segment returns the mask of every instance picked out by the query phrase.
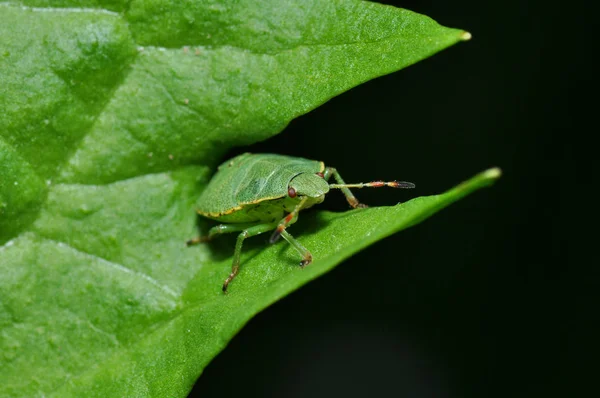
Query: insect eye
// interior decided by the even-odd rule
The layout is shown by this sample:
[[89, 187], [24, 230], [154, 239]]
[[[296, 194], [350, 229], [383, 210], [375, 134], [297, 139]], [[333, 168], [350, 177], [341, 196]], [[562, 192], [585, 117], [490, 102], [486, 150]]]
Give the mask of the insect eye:
[[296, 190], [294, 188], [290, 187], [288, 190], [288, 196], [292, 198], [295, 198], [297, 195]]
[[316, 175], [322, 178], [324, 178], [324, 174], [322, 172], [318, 172], [314, 174], [316, 174]]

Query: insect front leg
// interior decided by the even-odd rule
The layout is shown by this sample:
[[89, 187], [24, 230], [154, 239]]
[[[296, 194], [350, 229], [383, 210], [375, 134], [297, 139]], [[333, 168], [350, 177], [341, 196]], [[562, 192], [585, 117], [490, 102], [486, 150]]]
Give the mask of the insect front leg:
[[312, 262], [313, 257], [309, 250], [307, 249], [290, 234], [285, 230], [281, 232], [281, 236], [299, 252], [302, 257], [302, 261], [301, 261], [299, 266], [304, 267]]
[[201, 243], [208, 242], [215, 238], [216, 236], [227, 233], [239, 232], [244, 230], [255, 225], [255, 223], [243, 223], [239, 224], [221, 224], [211, 228], [207, 235], [201, 236], [196, 237], [187, 241], [185, 245], [190, 246]]
[[222, 289], [225, 293], [227, 290], [228, 286], [238, 273], [239, 272], [241, 251], [244, 240], [249, 237], [255, 236], [259, 234], [273, 230], [277, 225], [277, 223], [271, 223], [267, 224], [254, 224], [241, 232], [237, 237], [232, 266], [232, 270], [230, 274], [224, 282]]
[[295, 207], [292, 212], [285, 217], [278, 223], [277, 227], [271, 236], [269, 241], [271, 244], [276, 242], [279, 238], [284, 230], [290, 225], [297, 221], [299, 211], [303, 208], [308, 199], [307, 197], [304, 197]]
[[356, 208], [364, 208], [368, 206], [359, 202], [357, 198], [352, 193], [349, 188], [362, 188], [366, 187], [375, 188], [383, 187], [402, 188], [413, 188], [416, 186], [412, 183], [403, 181], [391, 181], [387, 182], [381, 181], [374, 181], [366, 183], [357, 183], [349, 184], [345, 183], [335, 168], [330, 167], [325, 170], [323, 177], [327, 182], [332, 175], [337, 183], [338, 184], [329, 184], [329, 187], [333, 189], [341, 189], [351, 207]]
[[304, 267], [312, 262], [312, 254], [290, 234], [287, 232], [286, 228], [297, 221], [299, 212], [306, 201], [306, 198], [301, 201], [291, 213], [286, 216], [283, 220], [279, 222], [275, 230], [270, 239], [270, 243], [275, 243], [279, 238], [281, 236], [299, 252], [302, 257], [302, 260], [299, 266]]
[[352, 208], [364, 208], [369, 207], [365, 204], [360, 203], [356, 197], [352, 193], [348, 187], [345, 187], [346, 184], [340, 175], [335, 168], [331, 167], [326, 167], [324, 175], [324, 179], [327, 181], [333, 176], [336, 182], [340, 185], [345, 185], [340, 187], [340, 188], [345, 197], [346, 197], [347, 201]]

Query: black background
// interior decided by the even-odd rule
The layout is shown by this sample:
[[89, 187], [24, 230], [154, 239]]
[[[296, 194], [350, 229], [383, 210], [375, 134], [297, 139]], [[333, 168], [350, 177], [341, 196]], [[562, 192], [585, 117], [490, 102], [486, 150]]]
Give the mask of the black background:
[[[219, 397], [354, 397], [378, 396], [421, 397], [501, 397], [588, 396], [593, 377], [598, 377], [598, 352], [590, 345], [599, 335], [592, 327], [598, 320], [598, 302], [594, 300], [598, 272], [587, 273], [574, 253], [575, 220], [585, 217], [585, 183], [575, 159], [575, 147], [589, 144], [580, 134], [594, 129], [581, 121], [591, 80], [592, 14], [574, 2], [510, 1], [405, 1], [383, 2], [426, 14], [444, 25], [463, 28], [474, 34], [470, 42], [462, 43], [402, 71], [365, 83], [292, 122], [282, 134], [250, 148], [252, 152], [275, 152], [322, 160], [338, 168], [347, 182], [398, 179], [416, 182], [417, 189], [406, 192], [386, 189], [360, 190], [356, 195], [369, 205], [390, 205], [414, 196], [436, 194], [491, 166], [500, 166], [505, 174], [498, 183], [455, 204], [421, 224], [378, 243], [256, 316], [206, 369], [190, 396]], [[342, 195], [331, 194], [321, 207], [339, 212], [348, 209]]]

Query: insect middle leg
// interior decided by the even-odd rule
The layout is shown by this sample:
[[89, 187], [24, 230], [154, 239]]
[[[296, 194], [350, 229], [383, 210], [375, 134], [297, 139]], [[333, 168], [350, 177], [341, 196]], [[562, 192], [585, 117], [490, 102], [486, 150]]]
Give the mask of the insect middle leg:
[[239, 272], [241, 251], [244, 240], [249, 237], [255, 236], [262, 233], [270, 231], [277, 227], [277, 223], [267, 223], [263, 224], [255, 224], [245, 229], [238, 235], [235, 247], [233, 263], [232, 264], [232, 270], [230, 274], [225, 281], [222, 288], [223, 292], [226, 292], [228, 286], [238, 273]]

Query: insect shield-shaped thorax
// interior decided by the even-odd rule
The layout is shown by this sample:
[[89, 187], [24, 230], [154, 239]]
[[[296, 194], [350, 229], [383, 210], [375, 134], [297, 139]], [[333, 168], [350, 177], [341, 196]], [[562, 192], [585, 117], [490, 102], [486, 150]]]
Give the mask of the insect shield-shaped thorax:
[[[274, 154], [251, 154], [247, 153], [238, 156], [222, 164], [198, 200], [198, 213], [203, 216], [223, 223], [210, 229], [207, 234], [188, 241], [188, 245], [209, 241], [220, 234], [226, 233], [239, 232], [235, 248], [231, 273], [222, 286], [224, 292], [239, 271], [241, 250], [243, 242], [246, 238], [266, 232], [273, 231], [269, 242], [273, 243], [282, 237], [296, 249], [302, 258], [300, 266], [308, 265], [312, 260], [312, 255], [303, 245], [292, 237], [286, 229], [290, 225], [296, 222], [300, 211], [322, 202], [330, 189], [334, 188], [342, 191], [352, 208], [367, 207], [358, 201], [349, 188], [377, 187], [414, 188], [412, 183], [394, 181], [390, 182], [376, 181], [368, 183], [346, 184], [334, 168], [324, 166], [323, 162]], [[336, 184], [327, 183], [332, 176]]]
[[[197, 202], [198, 213], [208, 218], [229, 223], [242, 223], [260, 221], [269, 221], [275, 218], [281, 218], [285, 211], [292, 211], [294, 206], [302, 198], [298, 195], [289, 195], [291, 181], [303, 174], [308, 174], [318, 182], [311, 184], [306, 183], [306, 178], [300, 178], [297, 183], [298, 188], [314, 195], [313, 186], [321, 182], [321, 192], [325, 185], [327, 193], [329, 188], [327, 183], [316, 174], [325, 171], [323, 162], [272, 154], [254, 154], [244, 153], [220, 165], [217, 172]], [[312, 204], [320, 202], [312, 200]]]

